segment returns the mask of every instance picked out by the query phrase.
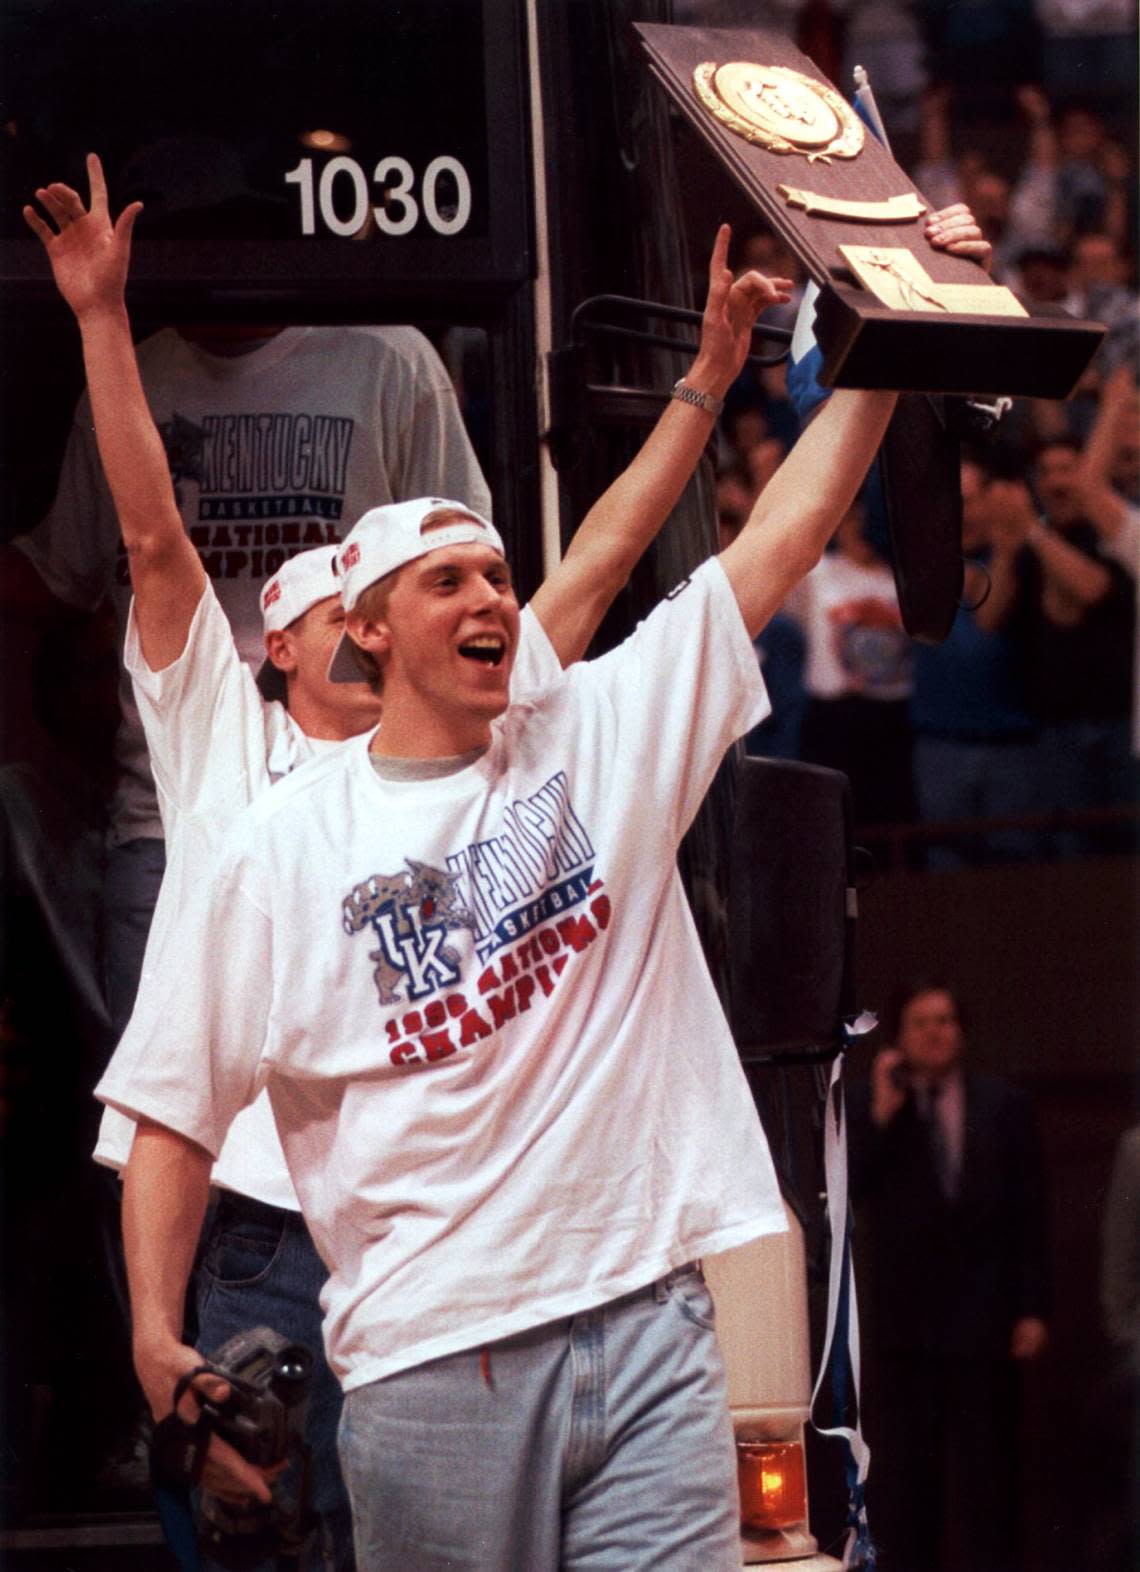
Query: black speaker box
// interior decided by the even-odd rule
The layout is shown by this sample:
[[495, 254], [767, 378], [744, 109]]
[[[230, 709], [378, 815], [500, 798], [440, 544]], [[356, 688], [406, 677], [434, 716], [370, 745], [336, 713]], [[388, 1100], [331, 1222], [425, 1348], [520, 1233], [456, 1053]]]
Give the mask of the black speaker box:
[[853, 1011], [853, 952], [856, 900], [853, 882], [852, 815], [848, 779], [837, 771], [798, 762], [748, 757], [738, 763], [728, 923], [731, 1025], [743, 1059], [839, 1047], [842, 1019]]

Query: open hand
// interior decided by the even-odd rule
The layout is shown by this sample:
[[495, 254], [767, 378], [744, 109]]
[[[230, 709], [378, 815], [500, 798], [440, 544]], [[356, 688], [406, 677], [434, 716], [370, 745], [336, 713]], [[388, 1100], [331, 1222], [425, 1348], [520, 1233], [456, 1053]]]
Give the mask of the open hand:
[[118, 308], [122, 305], [129, 262], [131, 234], [142, 203], [129, 203], [114, 224], [110, 222], [106, 185], [99, 156], [89, 153], [87, 163], [90, 197], [87, 207], [77, 192], [63, 182], [37, 189], [35, 197], [55, 225], [54, 229], [31, 204], [22, 208], [25, 220], [44, 246], [58, 289], [77, 317], [102, 307]]
[[736, 279], [726, 264], [732, 229], [723, 223], [718, 230], [710, 262], [708, 291], [702, 322], [700, 347], [686, 379], [700, 389], [721, 397], [740, 372], [751, 349], [751, 330], [761, 312], [770, 305], [790, 301], [793, 281], [783, 278], [770, 279], [758, 271], [749, 270]]

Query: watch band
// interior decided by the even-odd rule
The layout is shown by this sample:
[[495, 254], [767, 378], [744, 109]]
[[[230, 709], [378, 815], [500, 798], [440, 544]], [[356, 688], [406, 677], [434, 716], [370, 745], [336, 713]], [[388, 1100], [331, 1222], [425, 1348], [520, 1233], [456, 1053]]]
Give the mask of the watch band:
[[724, 400], [693, 388], [681, 377], [675, 384], [670, 394], [672, 398], [702, 409], [715, 418], [719, 416], [724, 406]]

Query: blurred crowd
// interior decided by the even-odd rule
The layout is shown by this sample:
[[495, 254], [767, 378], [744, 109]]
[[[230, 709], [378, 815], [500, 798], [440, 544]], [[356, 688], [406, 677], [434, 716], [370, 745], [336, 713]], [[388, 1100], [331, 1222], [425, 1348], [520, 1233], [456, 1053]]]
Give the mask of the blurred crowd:
[[[1055, 98], [1036, 80], [1000, 87], [990, 70], [970, 77], [962, 53], [933, 25], [937, 8], [856, 6], [797, 6], [800, 21], [831, 18], [833, 53], [840, 61], [852, 33], [888, 9], [914, 46], [867, 53], [883, 70], [872, 82], [890, 131], [889, 105], [916, 134], [901, 141], [914, 152], [909, 171], [932, 208], [968, 201], [994, 248], [993, 274], [1026, 301], [1105, 324], [1104, 342], [1069, 400], [1015, 399], [993, 432], [962, 449], [964, 594], [949, 637], [940, 645], [915, 644], [903, 632], [891, 569], [891, 549], [881, 489], [874, 475], [822, 562], [757, 642], [776, 712], [749, 740], [750, 751], [837, 766], [850, 776], [858, 826], [897, 826], [909, 861], [940, 867], [961, 862], [1134, 849], [1139, 728], [1135, 708], [1135, 622], [1140, 539], [1140, 425], [1134, 110], [1106, 93], [1109, 110], [1076, 95], [1062, 72]], [[719, 440], [717, 493], [721, 538], [731, 538], [800, 429], [781, 365], [747, 370], [729, 395]], [[780, 237], [760, 230], [741, 239], [733, 265], [804, 279], [802, 268]], [[1041, 16], [1027, 7], [986, 6], [985, 16], [1030, 13], [1021, 63], [1051, 59]], [[783, 319], [791, 327], [799, 306], [794, 297]]]

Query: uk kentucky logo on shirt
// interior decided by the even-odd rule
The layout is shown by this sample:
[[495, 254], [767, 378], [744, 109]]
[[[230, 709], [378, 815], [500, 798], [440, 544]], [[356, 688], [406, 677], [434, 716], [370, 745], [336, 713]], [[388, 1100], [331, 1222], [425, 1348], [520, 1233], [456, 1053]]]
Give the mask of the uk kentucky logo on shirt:
[[458, 953], [443, 941], [450, 930], [475, 927], [471, 913], [460, 905], [455, 876], [409, 859], [404, 869], [393, 874], [375, 874], [354, 889], [343, 903], [343, 925], [350, 935], [370, 925], [379, 942], [368, 958], [375, 963], [374, 978], [381, 1005], [390, 1005], [403, 999], [416, 1000], [460, 979], [460, 966]]
[[[611, 905], [594, 873], [595, 850], [570, 801], [564, 772], [557, 772], [537, 792], [506, 807], [502, 833], [447, 856], [445, 869], [407, 859], [403, 870], [373, 874], [355, 886], [342, 903], [342, 926], [351, 937], [369, 927], [378, 943], [368, 954], [381, 1007], [412, 1006], [385, 1021], [394, 1065], [438, 1060], [487, 1036], [552, 993], [571, 956], [585, 950], [610, 923]], [[464, 981], [461, 951], [450, 940], [462, 930], [470, 933], [480, 975]]]

